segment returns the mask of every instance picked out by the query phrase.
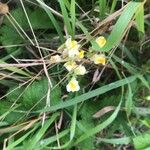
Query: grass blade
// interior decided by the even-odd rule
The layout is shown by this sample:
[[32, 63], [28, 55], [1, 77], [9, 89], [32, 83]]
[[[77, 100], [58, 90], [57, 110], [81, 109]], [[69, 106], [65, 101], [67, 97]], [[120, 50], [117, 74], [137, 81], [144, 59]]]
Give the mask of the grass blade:
[[70, 22], [67, 10], [63, 0], [59, 0], [59, 2], [61, 9], [64, 20], [64, 22], [66, 26], [68, 33], [68, 34], [73, 36], [73, 34]]
[[102, 142], [112, 144], [125, 144], [126, 145], [130, 143], [131, 141], [132, 140], [128, 137], [124, 137], [122, 138], [110, 139], [100, 138], [99, 137], [98, 142]]
[[35, 131], [38, 126], [35, 127], [30, 131], [16, 141], [11, 144], [7, 147], [7, 150], [11, 150], [16, 146], [22, 142], [34, 131]]
[[113, 122], [115, 118], [116, 118], [121, 106], [122, 100], [122, 98], [119, 104], [114, 112], [107, 120], [93, 128], [89, 131], [82, 135], [78, 138], [74, 145], [75, 145], [81, 142], [91, 136], [99, 132], [105, 128]]
[[117, 2], [117, 0], [113, 0], [111, 8], [110, 13], [113, 13], [115, 9]]
[[75, 105], [74, 108], [73, 113], [71, 126], [70, 131], [70, 140], [72, 140], [75, 134], [76, 123], [77, 111], [77, 105]]
[[45, 123], [43, 127], [38, 131], [38, 134], [37, 132], [33, 138], [30, 138], [30, 140], [28, 144], [28, 149], [31, 150], [35, 147], [38, 142], [42, 137], [45, 133], [49, 127], [55, 120], [58, 116], [60, 114], [57, 113], [53, 114], [51, 118], [49, 120], [45, 121]]
[[125, 107], [127, 114], [127, 116], [130, 116], [133, 106], [133, 99], [132, 101], [133, 97], [132, 90], [130, 84], [128, 84], [128, 88], [127, 99], [125, 103]]
[[77, 22], [77, 24], [86, 36], [86, 37], [89, 42], [92, 38], [92, 37], [85, 26], [79, 21], [77, 20], [76, 24]]
[[128, 77], [128, 78], [117, 81], [104, 86], [96, 89], [97, 90], [93, 90], [87, 93], [81, 95], [70, 100], [63, 102], [61, 102], [58, 104], [49, 108], [46, 108], [42, 110], [38, 111], [37, 110], [38, 114], [40, 112], [48, 112], [55, 111], [59, 109], [65, 108], [76, 104], [87, 100], [91, 98], [105, 93], [112, 90], [127, 84], [133, 82], [135, 80], [136, 80], [137, 77], [135, 76], [130, 76], [132, 77]]
[[100, 18], [104, 18], [106, 11], [106, 0], [99, 0], [99, 14]]
[[[38, 142], [37, 147], [37, 148], [42, 149], [48, 145], [56, 141], [57, 139], [57, 135], [50, 137], [40, 141], [40, 145]], [[69, 133], [69, 130], [67, 130], [69, 129], [65, 130], [59, 133], [58, 136], [59, 139], [65, 136]]]
[[106, 45], [102, 48], [98, 48], [100, 47], [96, 44], [93, 44], [93, 49], [101, 51], [108, 51], [114, 47], [115, 46], [117, 46], [123, 37], [128, 26], [130, 22], [133, 18], [135, 13], [136, 13], [139, 8], [140, 7], [144, 4], [143, 3], [137, 2], [129, 2], [119, 18], [112, 31], [109, 37], [108, 38]]
[[136, 19], [135, 19], [137, 27], [138, 30], [144, 34], [144, 6], [142, 5], [139, 9], [136, 14]]
[[75, 0], [71, 0], [71, 4], [70, 11], [71, 16], [72, 28], [72, 36], [74, 39], [75, 31], [75, 24], [76, 18], [75, 14], [76, 16], [75, 7]]
[[47, 7], [45, 7], [46, 4], [41, 0], [35, 0], [38, 2], [48, 15], [52, 22], [55, 28], [59, 35], [61, 42], [64, 43], [65, 39], [64, 41], [63, 33], [62, 32], [59, 24], [52, 13], [51, 12]]

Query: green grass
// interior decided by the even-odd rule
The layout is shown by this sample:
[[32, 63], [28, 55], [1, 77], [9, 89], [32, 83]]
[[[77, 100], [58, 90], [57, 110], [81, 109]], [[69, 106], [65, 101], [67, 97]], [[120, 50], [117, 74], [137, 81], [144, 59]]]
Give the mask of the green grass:
[[[111, 1], [105, 0], [69, 0], [61, 0], [48, 2], [48, 0], [20, 0], [18, 1], [8, 1], [8, 5], [10, 9], [8, 13], [1, 16], [2, 22], [0, 29], [0, 110], [0, 149], [13, 150], [22, 150], [73, 149], [89, 150], [96, 149], [104, 150], [109, 148], [116, 149], [127, 149], [146, 150], [150, 148], [149, 137], [150, 139], [150, 99], [150, 77], [149, 42], [150, 32], [149, 1], [132, 1], [128, 2], [116, 0]], [[76, 69], [69, 73], [63, 65], [66, 61], [73, 60], [64, 55], [65, 45], [65, 40], [70, 37], [77, 41], [81, 49], [85, 51], [85, 59], [77, 60], [76, 63], [86, 67], [87, 72], [83, 75], [74, 74]], [[80, 88], [79, 92], [67, 92], [66, 87], [72, 77], [75, 77], [79, 84]], [[92, 55], [101, 53], [106, 55], [106, 65], [99, 64], [97, 66], [91, 59]], [[104, 36], [107, 40], [106, 45], [101, 49], [94, 39], [100, 36]], [[50, 58], [55, 55], [61, 56], [62, 61], [58, 63], [51, 63]]]

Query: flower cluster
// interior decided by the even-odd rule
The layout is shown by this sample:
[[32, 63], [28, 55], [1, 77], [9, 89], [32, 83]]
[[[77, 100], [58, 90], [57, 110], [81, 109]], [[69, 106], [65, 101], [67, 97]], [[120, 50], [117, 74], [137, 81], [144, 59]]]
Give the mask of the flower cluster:
[[78, 64], [84, 57], [84, 50], [81, 50], [80, 47], [81, 47], [79, 43], [78, 45], [78, 42], [69, 38], [65, 43], [65, 47], [64, 52], [67, 60], [68, 60], [64, 65], [64, 66], [66, 69], [72, 76], [71, 80], [69, 82], [66, 87], [68, 92], [72, 92], [79, 91], [80, 89], [80, 87], [78, 83], [77, 78], [78, 75], [82, 75], [86, 74], [86, 69], [82, 64]]
[[[85, 51], [81, 49], [81, 45], [76, 41], [71, 39], [72, 38], [68, 38], [66, 41], [59, 49], [61, 53], [61, 55], [57, 55], [51, 56], [50, 61], [52, 63], [58, 63], [63, 61], [64, 63], [65, 61], [64, 66], [71, 76], [71, 78], [68, 83], [66, 87], [66, 88], [68, 92], [73, 92], [81, 90], [79, 84], [77, 80], [78, 76], [83, 75], [84, 75], [88, 72], [87, 71], [84, 65], [82, 60], [85, 59]], [[95, 63], [93, 64], [100, 64], [105, 65], [106, 63], [106, 58], [104, 54], [98, 53], [93, 53], [93, 51], [89, 57], [87, 54], [86, 58], [91, 61]], [[99, 46], [101, 48], [106, 44], [106, 40], [102, 35], [95, 40], [96, 42]]]

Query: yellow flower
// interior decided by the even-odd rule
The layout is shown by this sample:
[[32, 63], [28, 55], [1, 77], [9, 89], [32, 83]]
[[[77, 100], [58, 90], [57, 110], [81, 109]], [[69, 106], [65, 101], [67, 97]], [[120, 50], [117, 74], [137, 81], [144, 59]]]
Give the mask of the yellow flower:
[[69, 72], [73, 70], [77, 67], [77, 64], [73, 61], [69, 61], [65, 63], [64, 66]]
[[70, 37], [69, 39], [67, 39], [65, 43], [67, 51], [68, 51], [68, 56], [71, 57], [75, 57], [75, 54], [76, 56], [79, 52], [79, 49], [80, 45], [76, 42], [78, 41], [73, 40], [72, 41]]
[[68, 92], [73, 92], [81, 90], [80, 89], [80, 87], [77, 80], [74, 78], [72, 78], [70, 82], [67, 84], [66, 88]]
[[106, 44], [106, 40], [105, 37], [101, 36], [97, 38], [96, 41], [96, 42], [99, 46], [101, 48]]
[[55, 56], [51, 56], [50, 61], [52, 63], [56, 63], [61, 62], [61, 57], [58, 55], [53, 55]]
[[77, 75], [82, 75], [86, 74], [86, 70], [84, 66], [83, 65], [79, 65], [79, 66], [75, 68], [74, 73]]
[[92, 57], [92, 61], [93, 60], [95, 64], [100, 64], [105, 65], [106, 64], [106, 60], [105, 55], [101, 54], [96, 54]]
[[85, 51], [84, 50], [80, 50], [78, 54], [77, 53], [77, 58], [80, 59], [84, 58], [84, 55]]

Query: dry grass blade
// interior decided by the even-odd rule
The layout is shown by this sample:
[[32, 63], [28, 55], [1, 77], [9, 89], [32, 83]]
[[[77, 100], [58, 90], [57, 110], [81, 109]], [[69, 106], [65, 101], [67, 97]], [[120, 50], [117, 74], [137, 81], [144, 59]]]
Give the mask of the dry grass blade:
[[96, 119], [101, 117], [107, 113], [113, 110], [115, 110], [116, 107], [112, 106], [108, 106], [103, 108], [102, 109], [95, 113], [92, 117]]

